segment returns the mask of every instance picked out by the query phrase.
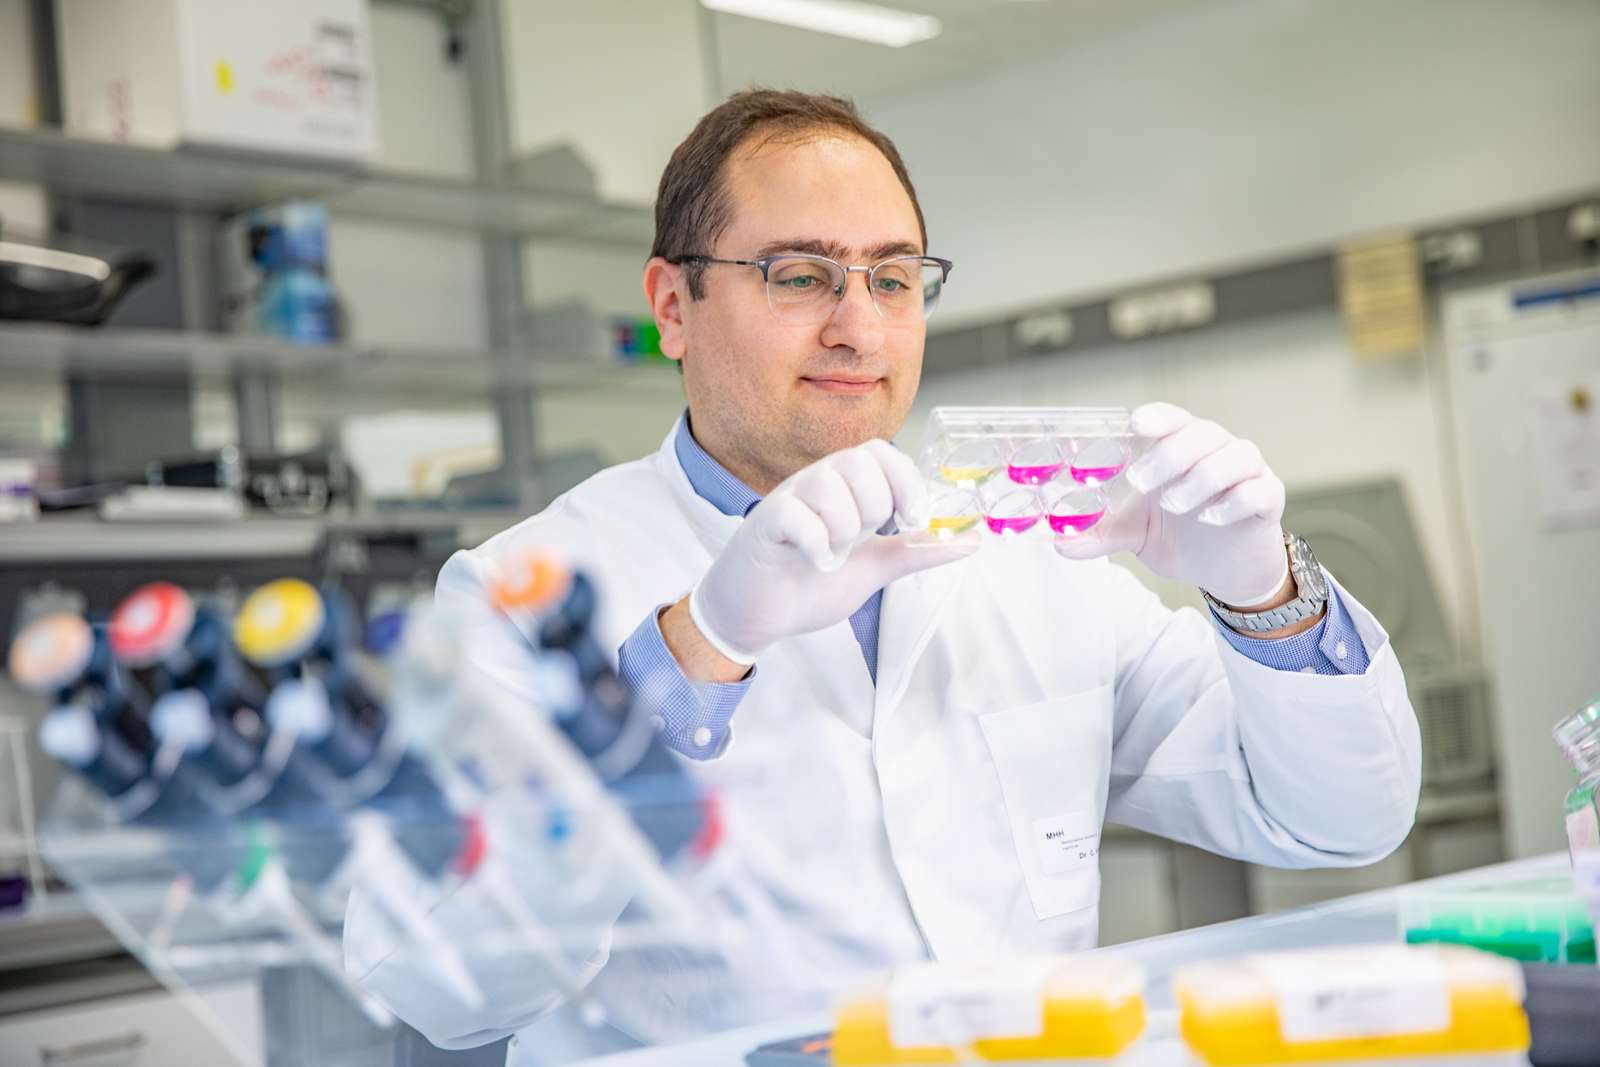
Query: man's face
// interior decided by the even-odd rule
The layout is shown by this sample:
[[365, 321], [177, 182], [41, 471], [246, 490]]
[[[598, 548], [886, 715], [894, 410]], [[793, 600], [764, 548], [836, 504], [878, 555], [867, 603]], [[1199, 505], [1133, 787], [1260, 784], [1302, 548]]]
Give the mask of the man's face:
[[[701, 300], [682, 300], [684, 379], [697, 439], [734, 472], [762, 492], [814, 460], [872, 438], [893, 438], [905, 420], [919, 383], [926, 330], [920, 317], [912, 324], [886, 323], [872, 303], [864, 274], [850, 274], [844, 295], [824, 321], [806, 325], [780, 323], [771, 312], [760, 270], [743, 265], [708, 265]], [[768, 142], [757, 136], [728, 160], [726, 180], [734, 209], [730, 225], [707, 253], [719, 258], [752, 259], [783, 252], [822, 254], [846, 265], [872, 265], [890, 256], [924, 253], [914, 206], [885, 157], [868, 143], [850, 135], [823, 132], [800, 139]]]

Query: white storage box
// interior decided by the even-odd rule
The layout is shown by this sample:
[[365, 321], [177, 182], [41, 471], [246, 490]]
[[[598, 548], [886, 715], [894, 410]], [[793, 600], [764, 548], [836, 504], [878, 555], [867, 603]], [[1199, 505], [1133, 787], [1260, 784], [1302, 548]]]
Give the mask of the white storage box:
[[56, 0], [65, 128], [69, 134], [166, 148], [180, 145], [214, 145], [367, 160], [377, 152], [376, 103], [370, 25], [364, 0]]

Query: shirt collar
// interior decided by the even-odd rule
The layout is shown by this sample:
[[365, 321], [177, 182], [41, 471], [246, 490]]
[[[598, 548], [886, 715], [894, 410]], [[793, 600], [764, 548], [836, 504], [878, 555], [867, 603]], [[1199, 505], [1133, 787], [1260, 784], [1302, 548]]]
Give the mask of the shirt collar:
[[680, 422], [674, 445], [677, 458], [694, 491], [724, 515], [743, 517], [760, 502], [761, 496], [735, 476], [699, 445], [692, 435], [688, 412]]

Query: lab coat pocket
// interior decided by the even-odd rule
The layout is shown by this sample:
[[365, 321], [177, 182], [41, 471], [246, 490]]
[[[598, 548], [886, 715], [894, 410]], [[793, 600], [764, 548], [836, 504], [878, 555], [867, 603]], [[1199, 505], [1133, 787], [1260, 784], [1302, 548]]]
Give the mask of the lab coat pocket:
[[1073, 695], [980, 715], [978, 720], [998, 776], [1013, 842], [1037, 919], [1043, 920], [1097, 904], [1100, 884], [1098, 858], [1105, 803], [1105, 782], [1109, 760], [1112, 689], [1105, 685]]

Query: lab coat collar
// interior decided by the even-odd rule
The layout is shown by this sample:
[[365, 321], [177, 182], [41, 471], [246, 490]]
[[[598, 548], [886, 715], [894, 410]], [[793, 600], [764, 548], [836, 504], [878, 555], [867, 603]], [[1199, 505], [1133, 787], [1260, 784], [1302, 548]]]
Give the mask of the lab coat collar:
[[707, 551], [714, 557], [721, 551], [743, 520], [741, 516], [725, 515], [695, 491], [677, 455], [676, 440], [686, 417], [681, 413], [665, 438], [655, 457], [657, 470], [665, 480], [676, 504]]

